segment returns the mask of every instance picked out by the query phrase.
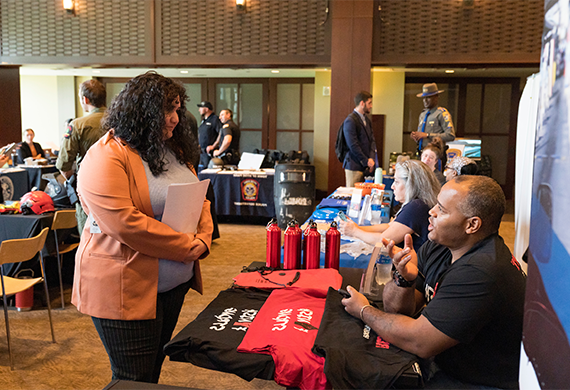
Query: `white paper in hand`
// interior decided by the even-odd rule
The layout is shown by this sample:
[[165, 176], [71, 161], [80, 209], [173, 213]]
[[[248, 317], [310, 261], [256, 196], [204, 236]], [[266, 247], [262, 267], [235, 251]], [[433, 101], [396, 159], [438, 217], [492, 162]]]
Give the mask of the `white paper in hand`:
[[196, 233], [197, 227], [200, 217], [203, 205], [203, 201], [207, 191], [210, 180], [206, 179], [195, 183], [173, 184], [169, 185], [166, 199], [162, 222], [179, 232], [186, 233]]

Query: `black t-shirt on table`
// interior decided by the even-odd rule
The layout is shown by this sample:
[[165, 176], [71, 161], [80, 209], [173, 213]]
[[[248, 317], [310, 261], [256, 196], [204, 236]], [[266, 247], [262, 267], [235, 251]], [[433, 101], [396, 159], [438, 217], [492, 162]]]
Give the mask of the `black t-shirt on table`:
[[272, 379], [275, 369], [273, 360], [270, 355], [238, 353], [236, 349], [243, 339], [251, 323], [269, 296], [269, 292], [262, 292], [240, 289], [228, 289], [221, 292], [195, 320], [190, 323], [167, 344], [164, 349], [165, 354], [173, 361], [189, 362], [200, 367], [236, 374], [242, 378], [249, 381], [255, 378]]

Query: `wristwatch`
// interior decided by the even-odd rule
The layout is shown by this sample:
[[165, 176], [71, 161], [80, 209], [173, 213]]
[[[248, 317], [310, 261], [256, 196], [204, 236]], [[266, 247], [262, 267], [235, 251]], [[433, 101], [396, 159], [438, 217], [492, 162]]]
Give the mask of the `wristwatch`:
[[412, 287], [415, 283], [415, 279], [412, 281], [408, 281], [396, 270], [394, 270], [393, 275], [393, 279], [395, 284], [399, 287], [406, 287], [404, 288]]

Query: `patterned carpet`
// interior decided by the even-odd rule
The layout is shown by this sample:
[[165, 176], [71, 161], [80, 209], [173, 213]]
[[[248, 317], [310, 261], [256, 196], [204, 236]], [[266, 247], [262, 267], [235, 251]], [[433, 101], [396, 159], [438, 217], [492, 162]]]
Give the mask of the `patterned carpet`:
[[[111, 380], [111, 371], [107, 355], [96, 332], [90, 317], [79, 313], [70, 303], [71, 285], [66, 286], [66, 309], [52, 310], [56, 344], [51, 343], [47, 310], [34, 310], [27, 312], [9, 311], [15, 370], [10, 370], [3, 315], [0, 321], [0, 389], [103, 389]], [[240, 272], [242, 267], [255, 260], [265, 260], [265, 227], [260, 225], [220, 224], [221, 238], [213, 242], [211, 255], [202, 264], [205, 292], [202, 296], [192, 290], [188, 293], [175, 334], [196, 317], [221, 290], [230, 287], [232, 278]], [[248, 382], [234, 375], [198, 368], [189, 363], [171, 362], [166, 358], [159, 383], [168, 385], [206, 389], [277, 389], [281, 387], [271, 381], [255, 380]], [[59, 288], [50, 288], [52, 307], [60, 307]], [[36, 290], [36, 295], [44, 295]]]
[[[10, 370], [3, 319], [0, 325], [0, 389], [101, 389], [111, 381], [111, 371], [107, 356], [89, 316], [81, 315], [70, 303], [71, 290], [69, 284], [66, 288], [66, 308], [52, 311], [57, 344], [51, 343], [47, 310], [34, 310], [27, 312], [9, 311], [12, 336], [12, 347], [15, 363], [15, 371]], [[253, 261], [265, 261], [265, 227], [260, 225], [220, 224], [221, 238], [214, 242], [211, 255], [202, 262], [205, 291], [204, 297], [193, 291], [188, 293], [175, 334], [196, 317], [221, 290], [230, 287], [232, 277], [238, 274], [243, 266]], [[281, 387], [271, 381], [255, 380], [248, 382], [234, 375], [199, 368], [187, 363], [171, 362], [167, 360], [163, 367], [160, 383], [166, 385], [207, 389], [277, 389]], [[514, 239], [514, 224], [512, 215], [506, 215], [500, 232], [511, 249]], [[60, 305], [58, 288], [49, 288], [53, 308]]]

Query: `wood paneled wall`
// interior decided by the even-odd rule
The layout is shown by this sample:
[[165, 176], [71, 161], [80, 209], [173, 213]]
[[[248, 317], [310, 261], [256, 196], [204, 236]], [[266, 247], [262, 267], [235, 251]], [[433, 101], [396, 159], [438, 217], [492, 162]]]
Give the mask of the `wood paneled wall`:
[[342, 165], [338, 160], [335, 153], [335, 146], [337, 134], [339, 127], [347, 116], [355, 107], [354, 98], [359, 91], [370, 91], [371, 87], [370, 65], [371, 61], [373, 0], [352, 1], [348, 0], [334, 1], [332, 29], [331, 80], [331, 104], [329, 142], [329, 156], [328, 187], [329, 194], [338, 187], [345, 184], [345, 177]]
[[330, 60], [330, 29], [327, 0], [292, 0], [282, 1], [246, 0], [246, 12], [238, 12], [234, 0], [75, 0], [76, 8], [75, 16], [62, 9], [62, 0], [0, 0], [0, 60], [12, 64], [47, 63], [153, 66], [151, 65], [212, 65], [216, 66], [241, 65], [328, 65]]
[[21, 116], [20, 93], [19, 66], [0, 66], [0, 147], [12, 142], [21, 142]]
[[375, 0], [372, 61], [374, 65], [395, 64], [417, 64], [422, 65], [437, 64], [538, 64], [540, 56], [545, 0], [410, 0]]

